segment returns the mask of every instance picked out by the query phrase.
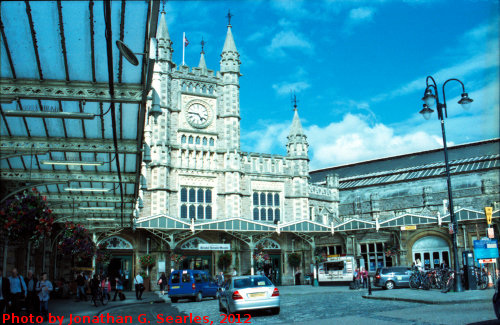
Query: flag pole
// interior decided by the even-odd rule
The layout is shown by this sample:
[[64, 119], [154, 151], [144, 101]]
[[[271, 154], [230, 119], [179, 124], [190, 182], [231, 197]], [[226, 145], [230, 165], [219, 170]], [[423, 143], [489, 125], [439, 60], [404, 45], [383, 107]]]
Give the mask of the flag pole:
[[185, 32], [183, 32], [183, 38], [182, 42], [183, 46], [182, 64], [183, 65], [185, 65], [185, 59], [184, 61], [185, 55]]

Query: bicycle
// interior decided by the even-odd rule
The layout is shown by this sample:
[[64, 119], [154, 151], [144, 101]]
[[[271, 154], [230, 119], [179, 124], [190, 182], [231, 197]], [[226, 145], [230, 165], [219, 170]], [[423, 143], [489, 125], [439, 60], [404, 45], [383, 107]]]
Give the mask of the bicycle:
[[488, 287], [488, 275], [486, 271], [485, 270], [478, 267], [475, 267], [475, 274], [477, 286], [479, 289], [484, 290]]
[[455, 271], [451, 270], [447, 270], [442, 279], [442, 281], [441, 285], [443, 289], [441, 292], [443, 293], [447, 293], [448, 292], [454, 287], [455, 279]]
[[418, 268], [414, 267], [413, 267], [412, 271], [413, 271], [412, 275], [410, 277], [409, 282], [410, 288], [414, 289], [418, 289], [421, 287], [426, 290], [430, 290], [430, 282], [426, 281], [426, 277], [424, 273], [418, 270]]

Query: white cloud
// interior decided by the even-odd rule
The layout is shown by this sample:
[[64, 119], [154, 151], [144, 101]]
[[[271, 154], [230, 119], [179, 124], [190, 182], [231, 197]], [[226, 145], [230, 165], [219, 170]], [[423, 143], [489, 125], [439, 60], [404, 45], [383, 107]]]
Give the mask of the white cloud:
[[296, 91], [294, 92], [298, 93], [310, 87], [309, 83], [304, 81], [300, 81], [298, 82], [290, 83], [284, 82], [276, 84], [273, 84], [272, 88], [273, 87], [279, 95], [290, 94], [291, 91]]
[[361, 8], [351, 9], [349, 13], [349, 20], [352, 22], [357, 22], [355, 23], [362, 21], [372, 20], [373, 15], [375, 11], [374, 8], [366, 7], [359, 7]]
[[300, 33], [289, 30], [287, 31], [281, 31], [275, 35], [270, 44], [265, 48], [269, 55], [273, 55], [284, 56], [285, 54], [284, 49], [299, 49], [306, 53], [313, 53], [313, 45]]

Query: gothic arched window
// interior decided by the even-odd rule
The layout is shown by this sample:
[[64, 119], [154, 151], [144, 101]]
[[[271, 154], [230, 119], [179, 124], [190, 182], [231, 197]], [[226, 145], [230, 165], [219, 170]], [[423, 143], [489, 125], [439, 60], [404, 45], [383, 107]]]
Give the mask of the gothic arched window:
[[212, 203], [212, 191], [209, 189], [208, 188], [205, 192], [205, 203]]
[[203, 205], [199, 205], [197, 208], [197, 218], [199, 219], [203, 219], [204, 217], [204, 209]]
[[187, 202], [187, 189], [185, 188], [181, 188], [180, 197], [181, 198], [181, 202]]
[[190, 219], [195, 218], [196, 218], [196, 210], [194, 205], [190, 205], [189, 208], [189, 217]]
[[202, 141], [203, 145], [207, 145], [208, 142], [206, 137], [203, 137], [203, 143]]
[[275, 216], [274, 214], [274, 220], [280, 220], [280, 209], [276, 209], [274, 212]]
[[214, 139], [212, 138], [210, 138], [210, 142], [209, 140], [210, 146], [214, 146]]
[[267, 205], [272, 205], [273, 203], [273, 197], [272, 193], [268, 193], [267, 196]]
[[191, 136], [189, 136], [188, 141], [189, 144], [193, 144], [193, 137]]
[[184, 135], [182, 135], [181, 139], [181, 143], [184, 144], [186, 143], [186, 136]]
[[263, 208], [261, 210], [261, 221], [265, 221], [266, 219], [266, 210], [267, 209]]
[[259, 210], [258, 208], [254, 208], [253, 213], [253, 219], [255, 220], [259, 220]]
[[273, 221], [273, 210], [274, 209], [270, 208], [268, 210], [268, 221]]
[[201, 189], [198, 189], [197, 194], [197, 202], [202, 203], [203, 203], [204, 196], [204, 192], [203, 189], [199, 188]]
[[279, 194], [277, 193], [275, 194], [274, 195], [274, 204], [275, 206], [279, 206], [280, 205], [280, 201]]
[[259, 205], [259, 201], [258, 199], [259, 197], [257, 192], [254, 192], [253, 195], [253, 204], [254, 206], [258, 206]]
[[260, 205], [266, 205], [266, 195], [265, 193], [261, 193], [260, 196]]
[[180, 209], [181, 218], [187, 218], [187, 207], [184, 203], [182, 206], [181, 204], [181, 211]]
[[212, 207], [210, 206], [206, 206], [205, 209], [205, 218], [208, 219], [212, 219]]
[[194, 142], [198, 145], [201, 144], [201, 140], [200, 137], [196, 137], [196, 141]]
[[196, 200], [195, 189], [189, 189], [189, 202], [195, 202]]

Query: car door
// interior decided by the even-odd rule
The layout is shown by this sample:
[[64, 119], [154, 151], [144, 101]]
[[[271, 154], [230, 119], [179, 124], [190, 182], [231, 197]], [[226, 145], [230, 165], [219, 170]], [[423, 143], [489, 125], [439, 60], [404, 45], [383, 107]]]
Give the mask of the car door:
[[202, 287], [202, 292], [203, 296], [207, 296], [210, 297], [215, 296], [216, 291], [214, 287], [210, 285], [210, 281], [208, 275], [205, 273], [201, 273], [201, 277], [202, 281], [201, 285]]

